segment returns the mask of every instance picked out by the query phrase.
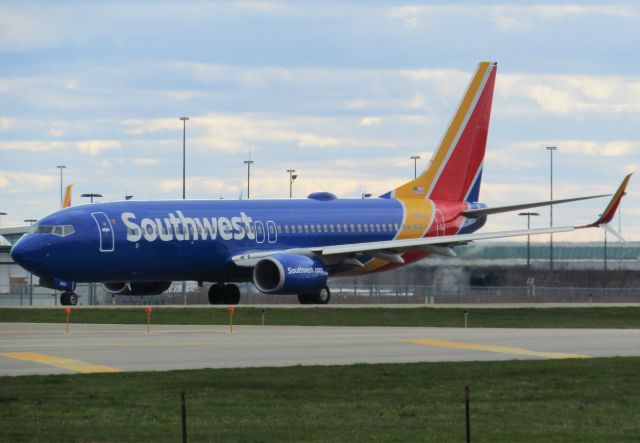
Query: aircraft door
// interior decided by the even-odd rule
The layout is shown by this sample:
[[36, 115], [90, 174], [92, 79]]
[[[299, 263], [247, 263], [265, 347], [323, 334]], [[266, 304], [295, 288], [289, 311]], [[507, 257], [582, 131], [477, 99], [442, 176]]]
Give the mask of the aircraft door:
[[95, 212], [90, 214], [96, 223], [99, 231], [100, 244], [99, 248], [100, 252], [114, 252], [114, 239], [113, 228], [109, 219], [105, 213], [101, 212]]
[[265, 232], [263, 223], [260, 221], [256, 221], [254, 222], [255, 230], [255, 234], [256, 242], [259, 243], [264, 243], [265, 239]]
[[277, 232], [275, 223], [272, 221], [268, 221], [266, 222], [267, 230], [267, 234], [268, 242], [271, 243], [275, 243], [277, 240]]

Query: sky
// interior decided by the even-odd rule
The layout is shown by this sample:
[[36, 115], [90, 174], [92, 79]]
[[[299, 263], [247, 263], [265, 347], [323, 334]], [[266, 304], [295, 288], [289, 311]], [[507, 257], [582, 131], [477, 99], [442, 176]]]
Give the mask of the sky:
[[[640, 170], [640, 5], [634, 2], [442, 2], [408, 3], [376, 1], [362, 2], [41, 1], [4, 1], [0, 3], [0, 209], [2, 226], [23, 224], [23, 220], [42, 217], [60, 207], [60, 165], [65, 165], [63, 182], [74, 185], [73, 204], [83, 203], [80, 193], [103, 193], [102, 201], [121, 200], [128, 194], [139, 200], [182, 198], [182, 116], [190, 116], [186, 124], [187, 198], [237, 199], [242, 192], [246, 199], [246, 167], [243, 163], [251, 154], [251, 198], [289, 197], [288, 169], [296, 169], [293, 197], [302, 198], [314, 191], [330, 191], [343, 198], [385, 193], [413, 177], [412, 155], [421, 155], [418, 168], [425, 169], [479, 61], [499, 62], [480, 200], [491, 206], [549, 199], [549, 146], [558, 146], [554, 156], [554, 199], [614, 192], [625, 174]], [[622, 206], [621, 230], [627, 239], [640, 241], [640, 177], [633, 178]], [[591, 223], [606, 206], [606, 199], [554, 207], [554, 225]], [[513, 213], [490, 218], [485, 231], [525, 228], [525, 219]], [[562, 241], [601, 241], [601, 229], [557, 236]], [[549, 210], [541, 208], [531, 227], [549, 226]]]

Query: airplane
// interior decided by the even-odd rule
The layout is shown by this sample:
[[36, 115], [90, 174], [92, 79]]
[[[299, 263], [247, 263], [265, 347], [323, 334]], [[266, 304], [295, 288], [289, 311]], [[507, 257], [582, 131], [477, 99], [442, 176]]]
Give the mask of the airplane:
[[62, 291], [61, 304], [75, 304], [79, 301], [74, 291], [78, 282], [100, 282], [109, 293], [127, 295], [156, 295], [166, 291], [174, 281], [212, 282], [207, 295], [211, 304], [237, 304], [240, 299], [239, 282], [252, 282], [259, 291], [268, 294], [296, 294], [301, 304], [328, 304], [332, 295], [327, 284], [329, 276], [358, 275], [389, 270], [435, 255], [454, 256], [453, 247], [479, 240], [564, 232], [602, 226], [607, 228], [625, 192], [630, 176], [625, 178], [602, 215], [594, 222], [586, 225], [478, 233], [489, 215], [607, 196], [603, 195], [493, 207], [479, 202], [479, 196], [497, 66], [495, 62], [480, 62], [457, 110], [428, 166], [419, 176], [376, 198], [339, 198], [329, 192], [314, 192], [303, 199], [122, 201], [88, 204], [65, 208], [42, 218], [29, 233], [14, 245], [11, 254], [16, 262], [40, 278], [40, 285]]

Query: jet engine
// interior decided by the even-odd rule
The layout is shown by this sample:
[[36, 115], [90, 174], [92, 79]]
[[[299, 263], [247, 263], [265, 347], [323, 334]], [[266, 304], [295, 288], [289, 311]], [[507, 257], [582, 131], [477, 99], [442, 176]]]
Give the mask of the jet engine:
[[292, 254], [275, 254], [259, 261], [253, 269], [253, 281], [257, 289], [264, 293], [287, 294], [305, 294], [318, 292], [325, 287], [328, 276], [327, 270], [323, 262], [314, 257]]
[[141, 295], [157, 295], [162, 293], [168, 289], [172, 282], [137, 282], [127, 283], [121, 282], [123, 283], [102, 283], [104, 290], [111, 294], [122, 295], [132, 295], [136, 296]]

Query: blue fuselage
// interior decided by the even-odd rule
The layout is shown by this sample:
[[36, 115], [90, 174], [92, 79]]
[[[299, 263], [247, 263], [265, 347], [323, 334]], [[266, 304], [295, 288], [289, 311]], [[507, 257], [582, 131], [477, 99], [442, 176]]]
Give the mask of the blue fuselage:
[[[274, 251], [388, 240], [393, 240], [402, 229], [414, 229], [418, 237], [428, 226], [407, 226], [403, 204], [394, 198], [354, 199], [326, 198], [322, 195], [317, 199], [235, 201], [221, 200], [127, 201], [77, 206], [58, 211], [40, 220], [34, 232], [23, 237], [14, 247], [12, 253], [16, 261], [35, 274], [46, 279], [60, 279], [77, 282], [167, 281], [178, 280], [211, 281], [246, 281], [252, 279], [249, 270], [235, 266], [231, 258], [237, 255], [260, 251]], [[467, 233], [480, 227], [485, 220], [479, 220], [472, 226], [467, 223], [462, 229]], [[457, 221], [443, 219], [443, 224]]]

